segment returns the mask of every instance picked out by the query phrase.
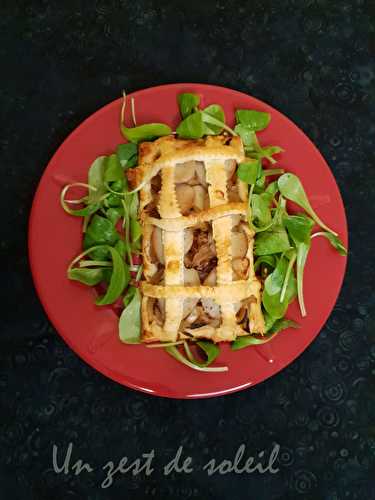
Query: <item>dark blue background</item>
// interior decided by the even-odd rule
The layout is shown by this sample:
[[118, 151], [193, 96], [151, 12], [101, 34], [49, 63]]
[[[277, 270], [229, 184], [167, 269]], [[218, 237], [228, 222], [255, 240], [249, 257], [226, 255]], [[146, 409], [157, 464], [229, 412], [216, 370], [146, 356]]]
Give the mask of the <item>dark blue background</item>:
[[[0, 121], [1, 222], [0, 453], [0, 500], [52, 500], [147, 499], [199, 499], [314, 500], [375, 499], [375, 273], [374, 269], [375, 167], [375, 3], [362, 0], [214, 1], [116, 1], [88, 2], [2, 2], [0, 9], [1, 116]], [[317, 145], [332, 168], [345, 201], [350, 230], [350, 255], [346, 278], [337, 306], [317, 339], [300, 358], [280, 374], [250, 390], [222, 398], [199, 401], [177, 401], [151, 397], [128, 390], [94, 372], [69, 349], [51, 327], [35, 295], [28, 267], [26, 244], [27, 222], [33, 194], [44, 168], [56, 148], [81, 121], [104, 104], [118, 97], [123, 87], [130, 91], [163, 83], [187, 81], [213, 83], [244, 91], [273, 105], [299, 125]], [[199, 470], [209, 457], [232, 458], [241, 443], [247, 445], [247, 456], [271, 450], [275, 442], [281, 446], [277, 474], [226, 475], [209, 477]], [[110, 459], [117, 461], [124, 455], [134, 458], [155, 448], [154, 474], [117, 477], [110, 490], [99, 489], [105, 474], [99, 469]], [[52, 471], [52, 443], [65, 450], [69, 442], [74, 442], [73, 458], [86, 460], [98, 470], [93, 473], [58, 475]], [[173, 457], [179, 445], [194, 459], [195, 473], [163, 477], [162, 466]], [[330, 278], [321, 276], [322, 287]]]

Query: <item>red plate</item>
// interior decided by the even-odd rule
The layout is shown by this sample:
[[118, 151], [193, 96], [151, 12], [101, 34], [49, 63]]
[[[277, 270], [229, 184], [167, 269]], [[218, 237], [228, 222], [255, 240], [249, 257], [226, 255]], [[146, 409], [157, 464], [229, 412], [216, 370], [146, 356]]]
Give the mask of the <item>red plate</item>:
[[[99, 110], [81, 124], [61, 145], [46, 168], [36, 193], [30, 218], [29, 235], [29, 254], [33, 277], [39, 297], [53, 325], [72, 349], [91, 366], [112, 379], [129, 387], [155, 395], [177, 398], [200, 398], [228, 394], [254, 385], [275, 374], [295, 359], [312, 341], [325, 323], [336, 301], [345, 271], [346, 259], [335, 252], [324, 238], [314, 239], [306, 267], [304, 288], [308, 316], [302, 320], [296, 303], [289, 308], [288, 316], [301, 324], [301, 330], [286, 330], [268, 344], [232, 353], [226, 344], [216, 364], [229, 366], [229, 372], [212, 374], [196, 372], [178, 363], [165, 352], [140, 346], [130, 346], [120, 343], [117, 332], [117, 318], [111, 309], [94, 306], [94, 291], [78, 283], [69, 281], [65, 274], [69, 263], [81, 250], [81, 220], [66, 214], [60, 206], [59, 197], [62, 186], [69, 182], [86, 181], [88, 168], [97, 156], [110, 154], [122, 140], [119, 129], [120, 98]], [[318, 150], [299, 128], [283, 115], [265, 103], [242, 93], [218, 86], [195, 84], [171, 84], [142, 90], [131, 94], [135, 98], [138, 123], [157, 121], [165, 122], [175, 127], [180, 119], [176, 100], [178, 93], [190, 91], [200, 94], [203, 106], [219, 102], [224, 108], [229, 125], [233, 122], [235, 108], [250, 108], [270, 112], [272, 117], [269, 127], [258, 135], [262, 144], [276, 144], [286, 151], [278, 156], [279, 164], [289, 171], [294, 172], [301, 178], [313, 206], [324, 221], [338, 232], [343, 241], [347, 245], [347, 224], [342, 200], [332, 173]]]

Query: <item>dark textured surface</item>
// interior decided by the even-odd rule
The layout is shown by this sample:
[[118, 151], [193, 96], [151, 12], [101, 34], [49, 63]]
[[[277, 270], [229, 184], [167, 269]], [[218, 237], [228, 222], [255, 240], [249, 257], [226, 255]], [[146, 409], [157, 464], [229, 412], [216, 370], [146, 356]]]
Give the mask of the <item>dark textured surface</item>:
[[[2, 267], [0, 361], [0, 499], [58, 500], [63, 499], [205, 499], [310, 500], [375, 499], [375, 274], [374, 270], [375, 132], [375, 11], [374, 2], [325, 0], [181, 2], [120, 1], [93, 2], [87, 9], [82, 2], [58, 2], [4, 2], [0, 8], [1, 124], [2, 225], [0, 245]], [[295, 121], [316, 143], [331, 166], [341, 190], [347, 210], [351, 249], [346, 279], [336, 307], [321, 334], [306, 352], [282, 373], [248, 391], [221, 398], [199, 401], [176, 401], [150, 397], [128, 390], [96, 373], [72, 353], [49, 324], [35, 294], [28, 269], [26, 245], [27, 221], [34, 190], [49, 158], [69, 132], [97, 108], [117, 97], [123, 87], [130, 91], [162, 83], [187, 81], [215, 83], [241, 90], [270, 103]], [[277, 474], [208, 475], [200, 469], [211, 456], [231, 459], [242, 442], [247, 445], [246, 457], [280, 444]], [[119, 461], [122, 455], [134, 459], [154, 448], [153, 474], [118, 475], [109, 489], [100, 488], [106, 473], [100, 468], [109, 460]], [[87, 460], [95, 471], [57, 475], [52, 469], [52, 447], [55, 442], [61, 452], [74, 442], [73, 459]], [[162, 466], [172, 458], [180, 444], [193, 459], [194, 473], [163, 476]]]

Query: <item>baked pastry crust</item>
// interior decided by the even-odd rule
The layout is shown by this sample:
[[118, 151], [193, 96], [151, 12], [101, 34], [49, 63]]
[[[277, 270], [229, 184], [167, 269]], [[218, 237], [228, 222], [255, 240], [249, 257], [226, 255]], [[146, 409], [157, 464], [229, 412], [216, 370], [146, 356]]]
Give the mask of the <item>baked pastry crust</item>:
[[[139, 213], [143, 231], [142, 245], [144, 269], [144, 279], [141, 283], [142, 301], [142, 342], [173, 341], [187, 337], [208, 338], [215, 342], [234, 340], [237, 336], [252, 333], [264, 334], [264, 320], [261, 310], [260, 290], [261, 285], [254, 272], [253, 259], [254, 234], [246, 223], [241, 226], [247, 241], [246, 257], [248, 264], [246, 279], [233, 280], [232, 251], [232, 232], [234, 216], [246, 221], [247, 213], [247, 186], [239, 180], [236, 180], [240, 201], [228, 201], [228, 181], [225, 163], [228, 159], [239, 163], [245, 159], [241, 138], [219, 135], [197, 140], [182, 140], [171, 136], [163, 137], [153, 142], [142, 143], [139, 148], [139, 165], [135, 170], [136, 186], [141, 184]], [[203, 223], [211, 224], [217, 259], [216, 274], [216, 285], [185, 286], [184, 281], [184, 243], [185, 231]], [[176, 166], [190, 161], [203, 162], [208, 187], [209, 207], [183, 216], [177, 199], [175, 178]], [[220, 321], [192, 328], [182, 327], [184, 316], [184, 301], [210, 300], [220, 308]], [[161, 230], [164, 256], [164, 267], [162, 273], [152, 256], [152, 236], [155, 226]], [[155, 200], [151, 185], [152, 179], [160, 173], [161, 187], [158, 195], [157, 208], [160, 218], [149, 214], [147, 206]], [[152, 305], [155, 299], [164, 303], [164, 318], [154, 319], [152, 312]], [[247, 330], [238, 321], [236, 315], [241, 303], [246, 309], [248, 319]], [[155, 283], [155, 278], [159, 273], [159, 283]]]

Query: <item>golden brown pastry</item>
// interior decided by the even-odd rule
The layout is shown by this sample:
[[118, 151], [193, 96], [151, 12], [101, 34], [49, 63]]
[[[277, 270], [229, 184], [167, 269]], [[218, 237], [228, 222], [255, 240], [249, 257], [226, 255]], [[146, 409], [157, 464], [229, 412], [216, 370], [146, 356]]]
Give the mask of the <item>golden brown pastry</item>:
[[163, 137], [153, 142], [142, 143], [139, 148], [139, 165], [135, 170], [136, 185], [142, 184], [139, 213], [143, 231], [143, 245], [144, 279], [141, 283], [142, 301], [142, 342], [175, 341], [182, 338], [206, 338], [216, 342], [234, 340], [237, 336], [252, 333], [264, 334], [264, 321], [261, 309], [260, 289], [261, 285], [254, 272], [253, 263], [253, 242], [254, 234], [247, 224], [247, 186], [235, 176], [237, 166], [244, 158], [243, 146], [240, 137], [229, 137], [222, 135], [196, 140], [181, 140], [171, 136]]

